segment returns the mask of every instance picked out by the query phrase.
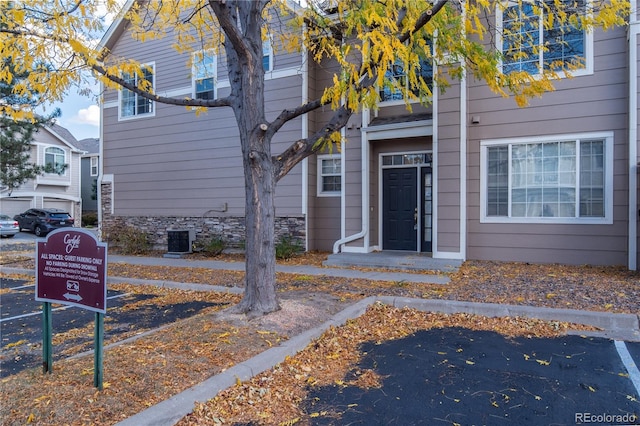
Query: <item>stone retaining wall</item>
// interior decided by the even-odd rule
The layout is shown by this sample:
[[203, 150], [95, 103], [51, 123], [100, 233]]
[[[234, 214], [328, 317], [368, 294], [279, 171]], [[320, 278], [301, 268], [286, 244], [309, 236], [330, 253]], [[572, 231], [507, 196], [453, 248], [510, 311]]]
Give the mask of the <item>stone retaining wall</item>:
[[[215, 217], [184, 217], [162, 216], [119, 216], [111, 214], [111, 184], [101, 184], [102, 209], [102, 220], [100, 224], [100, 231], [114, 227], [131, 226], [145, 233], [153, 249], [166, 251], [168, 243], [168, 230], [195, 230], [196, 240], [205, 242], [212, 238], [221, 237], [229, 249], [243, 249], [245, 240], [244, 217], [233, 217], [229, 216]], [[306, 236], [304, 216], [299, 216], [293, 217], [276, 217], [275, 231], [277, 240], [287, 237], [298, 241], [303, 248]]]

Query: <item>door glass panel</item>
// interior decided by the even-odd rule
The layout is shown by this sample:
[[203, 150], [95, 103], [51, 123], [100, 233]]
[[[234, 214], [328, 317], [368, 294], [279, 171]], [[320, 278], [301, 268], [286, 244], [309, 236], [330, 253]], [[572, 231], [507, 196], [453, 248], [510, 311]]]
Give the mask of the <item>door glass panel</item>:
[[432, 179], [432, 175], [429, 168], [423, 172], [423, 205], [422, 218], [423, 233], [422, 251], [432, 251]]

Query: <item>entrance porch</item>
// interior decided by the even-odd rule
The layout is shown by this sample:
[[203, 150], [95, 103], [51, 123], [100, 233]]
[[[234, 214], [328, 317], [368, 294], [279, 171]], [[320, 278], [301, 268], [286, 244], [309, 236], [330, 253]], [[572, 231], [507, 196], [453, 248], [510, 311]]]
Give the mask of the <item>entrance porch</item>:
[[359, 253], [343, 252], [329, 255], [323, 266], [342, 267], [357, 267], [423, 271], [427, 270], [431, 271], [456, 272], [461, 265], [463, 261], [454, 259], [434, 259], [429, 254], [423, 253], [403, 251], [388, 251], [387, 250], [368, 253]]

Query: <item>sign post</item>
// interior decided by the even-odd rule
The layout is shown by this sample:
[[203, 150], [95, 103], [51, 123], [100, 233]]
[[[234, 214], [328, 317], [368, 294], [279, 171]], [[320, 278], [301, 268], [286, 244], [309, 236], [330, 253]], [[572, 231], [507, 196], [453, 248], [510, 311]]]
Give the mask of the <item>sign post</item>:
[[44, 242], [38, 242], [36, 253], [36, 301], [43, 301], [43, 372], [52, 372], [51, 321], [51, 303], [58, 303], [75, 306], [96, 312], [94, 371], [94, 385], [102, 390], [102, 382], [103, 324], [103, 317], [106, 312], [106, 293], [107, 245], [98, 241], [94, 234], [86, 230], [74, 228], [61, 228], [50, 233]]
[[42, 308], [43, 310], [43, 373], [51, 373], [52, 371], [53, 358], [52, 353], [52, 335], [51, 302], [43, 302]]

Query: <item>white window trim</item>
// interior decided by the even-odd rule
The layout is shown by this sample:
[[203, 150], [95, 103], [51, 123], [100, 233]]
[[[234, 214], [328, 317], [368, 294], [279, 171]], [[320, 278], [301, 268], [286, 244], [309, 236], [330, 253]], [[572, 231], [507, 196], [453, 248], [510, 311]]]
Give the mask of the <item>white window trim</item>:
[[[584, 30], [585, 32], [585, 49], [584, 68], [575, 70], [570, 72], [571, 77], [576, 77], [590, 75], [594, 74], [594, 38], [593, 31]], [[502, 52], [503, 40], [502, 34], [503, 30], [503, 9], [505, 5], [496, 7], [496, 46], [498, 51]], [[557, 72], [558, 78], [568, 78], [567, 72], [562, 71], [561, 72]], [[517, 5], [517, 2], [510, 1], [506, 2], [506, 6]], [[543, 26], [539, 26], [540, 35], [539, 39], [544, 41], [542, 36]], [[501, 73], [503, 71], [503, 63], [501, 60], [498, 65]], [[585, 0], [586, 10], [589, 10], [590, 0]], [[541, 73], [538, 73], [533, 76], [540, 78]]]
[[[322, 173], [322, 161], [329, 159], [341, 159], [341, 154], [325, 154], [317, 156], [317, 197], [338, 197], [341, 195], [341, 191], [323, 191], [323, 182], [322, 178], [325, 176]], [[341, 171], [340, 175], [341, 185], [341, 188], [344, 183], [344, 178]]]
[[[586, 133], [530, 137], [480, 140], [480, 223], [511, 223], [534, 224], [613, 224], [613, 170], [614, 132], [595, 132], [593, 133]], [[487, 184], [488, 180], [487, 173], [487, 148], [493, 146], [566, 141], [575, 141], [581, 139], [603, 139], [605, 144], [604, 151], [605, 158], [604, 183], [604, 217], [582, 217], [568, 218], [546, 217], [537, 218], [496, 216], [487, 216]], [[511, 170], [509, 170], [509, 204], [511, 204]]]
[[[400, 99], [398, 100], [388, 100], [386, 101], [382, 100], [377, 104], [381, 107], [388, 107], [402, 105], [404, 105], [408, 102], [404, 99]], [[436, 63], [434, 55], [435, 50], [435, 39], [431, 46], [431, 50], [432, 76], [432, 85], [433, 83], [433, 76], [435, 72], [436, 68]], [[416, 99], [413, 99], [408, 101], [409, 104], [412, 105], [420, 104], [420, 100]], [[379, 94], [380, 87], [376, 85], [376, 89]], [[433, 99], [433, 93], [432, 96]]]
[[273, 44], [270, 36], [263, 43], [263, 54], [262, 59], [264, 62], [264, 57], [267, 56], [269, 57], [269, 65], [268, 69], [264, 70], [265, 73], [269, 73], [273, 72], [274, 68]]
[[197, 72], [195, 64], [196, 64], [196, 57], [199, 53], [210, 52], [213, 54], [213, 80], [214, 88], [213, 99], [217, 99], [218, 95], [217, 61], [217, 56], [211, 48], [206, 50], [202, 50], [192, 53], [192, 85], [191, 90], [192, 98], [196, 100], [196, 80]]
[[[98, 176], [98, 158], [97, 156], [94, 156], [90, 157], [90, 176]], [[95, 174], [94, 171], [94, 167], [95, 169]]]
[[[152, 105], [151, 112], [142, 114], [136, 114], [129, 116], [122, 116], [122, 94], [123, 90], [128, 90], [121, 86], [118, 90], [118, 121], [125, 121], [138, 119], [150, 117], [154, 117], [156, 114], [156, 103], [152, 100]], [[152, 89], [155, 94], [157, 77], [156, 70], [155, 61], [140, 65], [143, 67], [151, 67], [153, 74], [153, 80]]]
[[[45, 167], [47, 163], [46, 160], [47, 154], [47, 150], [54, 148], [61, 150], [64, 156], [62, 164], [69, 164], [68, 160], [70, 157], [68, 150], [59, 146], [53, 145], [44, 146], [43, 153], [43, 161], [42, 163]], [[68, 174], [69, 166], [65, 168], [64, 172], [60, 174], [56, 173], [46, 173], [45, 175], [49, 177], [66, 177]]]

